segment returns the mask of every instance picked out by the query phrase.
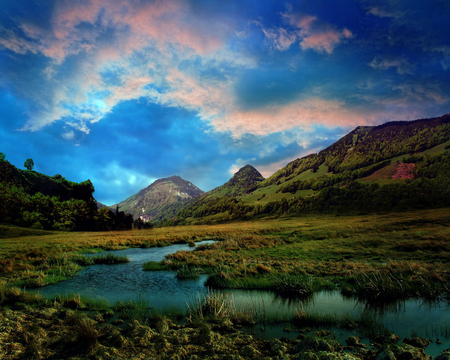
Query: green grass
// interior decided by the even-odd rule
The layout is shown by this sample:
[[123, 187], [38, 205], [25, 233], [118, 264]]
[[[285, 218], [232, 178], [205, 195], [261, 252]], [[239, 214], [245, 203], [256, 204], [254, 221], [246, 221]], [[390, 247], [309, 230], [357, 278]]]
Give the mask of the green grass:
[[162, 261], [157, 262], [155, 261], [150, 261], [143, 264], [143, 270], [146, 271], [154, 271], [169, 270], [170, 268], [169, 266]]
[[128, 257], [125, 255], [120, 255], [110, 253], [106, 254], [92, 257], [95, 264], [103, 264], [110, 265], [115, 264], [126, 263], [130, 261]]
[[[209, 281], [211, 286], [235, 288], [274, 289], [273, 277], [284, 274], [314, 279], [314, 290], [328, 288], [333, 284], [341, 284], [345, 288], [351, 279], [360, 279], [363, 274], [379, 272], [384, 275], [404, 279], [411, 279], [412, 290], [405, 290], [405, 294], [411, 294], [415, 292], [417, 296], [430, 297], [432, 293], [442, 296], [450, 279], [450, 270], [447, 265], [450, 257], [450, 217], [448, 208], [390, 214], [377, 214], [354, 216], [311, 216], [299, 218], [282, 217], [274, 219], [266, 218], [262, 221], [233, 222], [217, 225], [202, 225], [155, 229], [151, 231], [129, 231], [105, 233], [57, 233], [46, 236], [28, 236], [0, 240], [0, 283], [37, 286], [62, 280], [75, 274], [82, 265], [89, 265], [89, 258], [78, 253], [82, 249], [138, 247], [145, 243], [160, 244], [206, 239], [224, 239], [206, 247], [200, 246], [194, 251], [180, 252], [169, 257], [165, 263], [149, 263], [144, 266], [145, 270], [177, 270], [183, 268], [201, 268], [207, 274], [212, 274]], [[428, 289], [421, 285], [420, 278], [427, 281], [434, 287]], [[352, 293], [363, 292], [361, 288]]]

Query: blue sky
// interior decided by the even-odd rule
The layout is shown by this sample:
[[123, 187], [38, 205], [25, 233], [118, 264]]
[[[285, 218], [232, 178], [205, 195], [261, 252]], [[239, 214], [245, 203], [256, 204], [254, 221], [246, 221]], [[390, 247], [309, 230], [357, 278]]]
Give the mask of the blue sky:
[[60, 174], [72, 181], [92, 180], [97, 200], [108, 205], [120, 202], [159, 178], [178, 175], [207, 191], [224, 183], [242, 166], [252, 163], [266, 178], [294, 159], [323, 149], [359, 125], [375, 125], [394, 120], [410, 120], [440, 116], [450, 112], [450, 5], [446, 0], [424, 1], [356, 1], [340, 0], [304, 1], [124, 0], [0, 1], [0, 149], [11, 163], [22, 169], [26, 158], [34, 159], [35, 170], [50, 175]]

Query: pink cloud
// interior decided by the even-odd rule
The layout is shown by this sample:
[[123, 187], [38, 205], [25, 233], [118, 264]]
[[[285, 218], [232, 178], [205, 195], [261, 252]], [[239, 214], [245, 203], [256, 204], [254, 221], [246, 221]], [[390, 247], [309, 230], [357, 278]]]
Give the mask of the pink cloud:
[[388, 59], [374, 58], [368, 65], [375, 69], [384, 70], [386, 70], [392, 67], [396, 68], [398, 74], [412, 74], [412, 67], [409, 62], [405, 59], [398, 58], [394, 59]]
[[332, 53], [337, 44], [339, 44], [341, 38], [340, 33], [333, 31], [326, 31], [328, 32], [316, 33], [306, 37], [301, 41], [300, 45], [303, 50], [313, 49], [319, 52], [326, 52], [330, 54]]
[[263, 29], [264, 35], [265, 33], [266, 38], [270, 39], [275, 49], [280, 51], [287, 50], [297, 39], [297, 34], [288, 32], [288, 31], [282, 28], [276, 30], [268, 29]]
[[288, 49], [294, 42], [299, 41], [302, 50], [312, 49], [318, 52], [324, 52], [331, 54], [336, 46], [346, 39], [351, 39], [354, 35], [349, 29], [345, 28], [341, 31], [336, 30], [332, 25], [320, 21], [317, 17], [289, 12], [282, 14], [282, 15], [289, 25], [295, 29], [286, 29], [282, 28], [274, 29], [262, 29], [266, 37], [272, 44], [274, 48], [281, 51]]
[[239, 137], [246, 133], [261, 135], [265, 135], [291, 129], [298, 127], [305, 129], [309, 129], [314, 124], [322, 124], [326, 126], [333, 127], [341, 126], [346, 127], [370, 124], [376, 117], [346, 109], [343, 103], [317, 98], [309, 98], [311, 99], [296, 102], [286, 105], [272, 105], [258, 110], [244, 111], [236, 109], [222, 117], [218, 117], [212, 120], [212, 124], [220, 131], [230, 131], [234, 137]]
[[375, 7], [371, 7], [367, 12], [367, 14], [370, 14], [379, 17], [398, 17], [401, 15], [397, 12], [390, 12], [386, 10], [379, 7], [373, 6]]

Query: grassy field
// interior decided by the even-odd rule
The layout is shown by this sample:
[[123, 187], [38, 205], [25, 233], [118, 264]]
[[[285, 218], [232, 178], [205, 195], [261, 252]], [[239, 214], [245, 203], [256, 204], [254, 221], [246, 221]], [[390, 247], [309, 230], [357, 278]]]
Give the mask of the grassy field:
[[[0, 225], [0, 319], [6, 324], [0, 331], [2, 343], [15, 345], [4, 348], [10, 359], [37, 358], [109, 359], [113, 353], [118, 358], [144, 358], [186, 358], [188, 354], [225, 354], [258, 350], [245, 358], [255, 358], [257, 354], [265, 354], [269, 358], [279, 357], [278, 347], [282, 345], [284, 353], [311, 358], [310, 354], [321, 349], [340, 359], [345, 347], [326, 337], [331, 331], [323, 330], [308, 335], [311, 329], [336, 328], [350, 329], [378, 344], [375, 352], [360, 352], [358, 347], [349, 348], [354, 358], [373, 359], [391, 343], [399, 358], [418, 358], [411, 347], [396, 344], [400, 339], [390, 333], [374, 318], [310, 314], [300, 310], [290, 318], [281, 320], [300, 333], [297, 340], [260, 340], [239, 331], [243, 327], [269, 323], [269, 319], [250, 307], [239, 308], [233, 300], [213, 290], [192, 300], [187, 311], [160, 314], [152, 310], [145, 299], [108, 305], [105, 301], [93, 300], [74, 294], [47, 299], [35, 293], [22, 290], [22, 286], [40, 286], [72, 277], [84, 266], [94, 263], [125, 262], [126, 258], [101, 256], [103, 250], [137, 247], [169, 246], [173, 243], [191, 243], [206, 239], [221, 240], [209, 245], [199, 245], [191, 252], [183, 251], [168, 256], [164, 262], [147, 264], [146, 270], [174, 269], [179, 278], [190, 278], [202, 273], [210, 274], [208, 284], [215, 287], [269, 289], [283, 296], [307, 297], [319, 289], [336, 289], [344, 294], [375, 305], [410, 298], [449, 301], [450, 260], [450, 208], [389, 214], [379, 214], [359, 216], [330, 216], [268, 219], [236, 223], [114, 232], [68, 233], [50, 232]], [[87, 258], [86, 252], [100, 254]], [[353, 335], [348, 341], [359, 342]]]
[[[447, 283], [450, 279], [448, 264], [450, 257], [450, 209], [438, 209], [389, 214], [354, 216], [330, 216], [270, 219], [214, 225], [206, 225], [111, 232], [95, 232], [75, 233], [47, 232], [0, 225], [0, 282], [7, 285], [40, 286], [63, 280], [76, 274], [85, 263], [82, 253], [131, 247], [165, 246], [174, 243], [185, 243], [207, 239], [222, 240], [209, 246], [199, 246], [194, 252], [179, 252], [168, 257], [164, 268], [189, 270], [191, 266], [210, 274], [209, 284], [214, 287], [269, 289], [282, 292], [304, 292], [304, 284], [310, 284], [310, 291], [326, 288], [338, 288], [347, 293], [362, 297], [366, 296], [371, 288], [376, 288], [379, 293], [385, 291], [400, 291], [395, 296], [442, 296], [448, 294]], [[401, 283], [400, 289], [392, 289], [396, 282]], [[151, 265], [150, 269], [157, 270], [159, 266]]]

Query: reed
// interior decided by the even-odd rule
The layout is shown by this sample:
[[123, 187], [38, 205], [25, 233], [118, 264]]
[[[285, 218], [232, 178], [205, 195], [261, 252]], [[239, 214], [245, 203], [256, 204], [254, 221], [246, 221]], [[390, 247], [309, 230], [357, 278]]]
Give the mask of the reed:
[[187, 303], [188, 309], [187, 321], [192, 322], [199, 319], [202, 320], [211, 320], [215, 321], [220, 320], [224, 321], [228, 319], [240, 324], [255, 324], [255, 314], [251, 306], [248, 304], [237, 306], [233, 296], [229, 296], [223, 293], [208, 289], [207, 293], [197, 294], [197, 297]]
[[128, 257], [125, 255], [120, 255], [109, 253], [102, 255], [93, 257], [93, 260], [95, 264], [103, 264], [110, 265], [115, 264], [126, 263], [130, 261]]
[[183, 265], [177, 270], [176, 277], [179, 279], [192, 279], [197, 278], [200, 274], [204, 273], [203, 269], [198, 267], [189, 266]]
[[301, 297], [306, 297], [312, 295], [315, 289], [313, 279], [311, 276], [289, 274], [281, 274], [273, 277], [273, 290], [277, 293], [281, 295]]
[[131, 321], [137, 320], [143, 324], [147, 324], [152, 317], [152, 308], [147, 300], [139, 296], [136, 300], [123, 301], [119, 300], [113, 306], [113, 310], [119, 313], [122, 318], [127, 319]]
[[154, 261], [150, 261], [143, 264], [143, 270], [146, 271], [155, 271], [168, 270], [170, 269], [169, 265], [164, 262], [166, 261], [160, 261], [158, 262]]
[[98, 339], [99, 335], [92, 321], [86, 317], [82, 317], [78, 315], [79, 316], [74, 316], [68, 321], [72, 324], [72, 328], [75, 334], [75, 338], [76, 348], [82, 353], [92, 354], [99, 344]]

